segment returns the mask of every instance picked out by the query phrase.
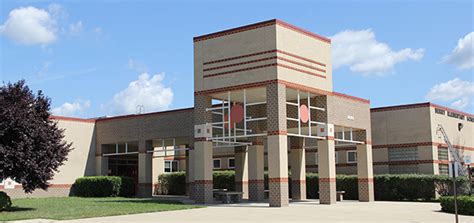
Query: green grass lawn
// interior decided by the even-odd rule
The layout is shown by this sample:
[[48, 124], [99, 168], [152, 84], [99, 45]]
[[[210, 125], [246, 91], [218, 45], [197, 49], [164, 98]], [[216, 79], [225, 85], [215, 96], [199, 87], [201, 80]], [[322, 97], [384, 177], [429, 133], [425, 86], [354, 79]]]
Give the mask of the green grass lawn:
[[16, 199], [12, 200], [13, 206], [10, 210], [0, 212], [0, 221], [31, 219], [39, 218], [46, 219], [62, 220], [117, 215], [133, 214], [138, 213], [180, 210], [200, 207], [198, 206], [181, 204], [174, 202], [169, 202], [143, 198], [90, 198], [68, 197], [60, 198], [42, 198]]

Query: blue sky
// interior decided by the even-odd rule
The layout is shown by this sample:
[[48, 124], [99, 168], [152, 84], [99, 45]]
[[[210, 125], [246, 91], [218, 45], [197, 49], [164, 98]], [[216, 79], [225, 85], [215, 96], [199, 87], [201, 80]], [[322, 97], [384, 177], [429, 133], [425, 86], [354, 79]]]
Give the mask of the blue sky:
[[474, 113], [473, 1], [390, 1], [382, 3], [378, 1], [202, 1], [111, 1], [0, 1], [0, 79], [5, 82], [26, 79], [28, 85], [34, 90], [42, 90], [52, 98], [53, 113], [67, 116], [88, 117], [134, 113], [137, 104], [143, 104], [145, 112], [187, 107], [193, 106], [193, 46], [192, 37], [212, 32], [275, 18], [331, 38], [333, 42], [334, 90], [340, 92], [370, 99], [373, 107], [429, 101]]

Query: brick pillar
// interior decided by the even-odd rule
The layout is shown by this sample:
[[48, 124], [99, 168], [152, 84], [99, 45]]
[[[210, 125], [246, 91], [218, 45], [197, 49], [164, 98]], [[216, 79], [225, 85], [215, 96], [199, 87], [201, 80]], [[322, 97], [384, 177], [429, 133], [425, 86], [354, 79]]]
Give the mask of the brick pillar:
[[249, 197], [248, 174], [248, 156], [247, 149], [246, 145], [241, 147], [236, 147], [234, 152], [235, 156], [235, 190], [239, 192], [243, 192], [243, 194], [242, 198], [244, 199], [248, 199]]
[[317, 144], [318, 150], [318, 162], [319, 184], [319, 198], [321, 204], [336, 204], [336, 182], [335, 159], [335, 145], [333, 139], [329, 138], [325, 140], [318, 140]]
[[359, 201], [371, 202], [374, 201], [374, 189], [373, 174], [372, 151], [372, 146], [369, 144], [361, 144], [357, 146], [357, 161], [358, 183], [358, 187]]
[[143, 197], [151, 197], [153, 188], [152, 185], [152, 153], [146, 153], [152, 146], [152, 141], [148, 141], [140, 140], [139, 143], [138, 166], [138, 196]]
[[[194, 147], [193, 158], [194, 156], [194, 163], [193, 167], [194, 171], [193, 198], [196, 203], [212, 203], [213, 201], [213, 157], [212, 142], [207, 139], [208, 138], [197, 137], [198, 132], [195, 132]], [[212, 98], [206, 95], [195, 95], [194, 118], [196, 127], [212, 122], [212, 113], [206, 110], [206, 108], [210, 108], [213, 104], [211, 102]]]
[[267, 103], [267, 135], [268, 155], [269, 193], [269, 201], [270, 207], [279, 207], [288, 206], [289, 201], [288, 192], [288, 159], [287, 136], [286, 113], [286, 86], [282, 84], [274, 83], [267, 85], [266, 91]]
[[290, 140], [290, 156], [291, 178], [292, 200], [306, 200], [306, 174], [305, 151], [303, 147], [304, 138], [291, 137]]
[[249, 178], [249, 201], [262, 201], [265, 199], [264, 192], [264, 147], [263, 142], [254, 142], [253, 145], [248, 147], [248, 158], [249, 164], [248, 162]]
[[193, 158], [194, 151], [192, 150], [187, 150], [186, 153], [186, 194], [190, 197], [188, 198], [193, 199], [193, 191], [194, 175], [193, 168], [192, 168], [194, 165], [194, 156]]

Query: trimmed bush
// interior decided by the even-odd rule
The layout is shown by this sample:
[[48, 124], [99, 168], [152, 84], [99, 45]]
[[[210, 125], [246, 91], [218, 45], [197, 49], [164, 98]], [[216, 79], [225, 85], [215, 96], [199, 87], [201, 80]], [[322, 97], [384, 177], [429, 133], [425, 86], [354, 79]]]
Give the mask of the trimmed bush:
[[1, 191], [0, 192], [0, 211], [6, 210], [7, 209], [11, 207], [12, 203], [10, 198], [5, 192]]
[[235, 171], [228, 170], [226, 171], [214, 171], [213, 174], [213, 188], [216, 189], [226, 189], [230, 191], [235, 191]]
[[185, 172], [175, 172], [171, 173], [167, 173], [159, 175], [158, 179], [157, 194], [170, 195], [184, 195], [186, 192], [186, 176]]
[[[474, 196], [458, 196], [457, 199], [458, 209], [458, 213], [464, 215], [470, 215], [474, 216]], [[450, 196], [444, 196], [440, 198], [440, 200], [441, 210], [445, 212], [452, 213], [454, 213], [454, 197]]]
[[[440, 195], [446, 195], [451, 194], [452, 188], [452, 180], [447, 176], [410, 174], [388, 175], [374, 175], [374, 191], [376, 200], [394, 201], [409, 200], [421, 200], [428, 201], [436, 199], [435, 195], [437, 191]], [[185, 172], [162, 174], [159, 178], [161, 194], [175, 194], [180, 195], [185, 194]], [[337, 175], [336, 180], [336, 186], [338, 191], [345, 191], [344, 199], [351, 200], [358, 200], [358, 180], [356, 175]], [[235, 190], [234, 171], [215, 171], [213, 175], [214, 189], [227, 189], [231, 191]], [[306, 173], [307, 198], [311, 199], [315, 199], [319, 198], [319, 178], [317, 173]], [[464, 189], [468, 182], [467, 178], [457, 178], [458, 191], [461, 194], [468, 191]], [[266, 172], [264, 176], [265, 189], [268, 190], [268, 175]], [[291, 197], [291, 185], [289, 185], [290, 195]], [[289, 181], [291, 183], [291, 175]]]
[[133, 196], [135, 193], [135, 184], [133, 179], [127, 177], [113, 176], [91, 176], [89, 177], [83, 177], [76, 179], [76, 180], [73, 186], [73, 195], [81, 197], [104, 197], [127, 196]]

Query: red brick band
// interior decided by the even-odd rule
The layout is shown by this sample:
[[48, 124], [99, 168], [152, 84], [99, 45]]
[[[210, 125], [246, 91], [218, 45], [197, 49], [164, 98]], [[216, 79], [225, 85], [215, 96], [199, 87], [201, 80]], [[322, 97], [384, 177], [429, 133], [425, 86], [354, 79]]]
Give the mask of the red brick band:
[[224, 62], [251, 57], [256, 56], [273, 53], [278, 53], [286, 55], [297, 59], [304, 60], [304, 61], [319, 65], [319, 66], [326, 67], [326, 64], [307, 58], [281, 50], [277, 49], [272, 49], [274, 50], [270, 50], [258, 52], [255, 53], [242, 55], [233, 57], [216, 60], [207, 62], [204, 62], [203, 65], [207, 65], [212, 64]]
[[319, 182], [321, 183], [336, 182], [336, 178], [319, 178]]
[[269, 182], [272, 183], [284, 183], [288, 182], [288, 178], [269, 178]]
[[194, 183], [196, 185], [202, 185], [211, 184], [214, 182], [211, 180], [195, 180]]
[[268, 136], [277, 135], [287, 135], [287, 131], [285, 130], [277, 130], [273, 131], [268, 131], [267, 134]]
[[89, 119], [77, 118], [72, 117], [58, 116], [52, 115], [48, 118], [55, 120], [69, 121], [80, 122], [91, 123], [95, 123], [96, 121], [97, 120], [93, 118]]
[[306, 180], [293, 180], [290, 182], [301, 184], [306, 184]]
[[193, 92], [196, 95], [204, 95], [218, 93], [222, 92], [240, 90], [253, 88], [264, 87], [269, 84], [277, 83], [285, 85], [288, 88], [304, 91], [320, 95], [331, 95], [345, 98], [351, 100], [369, 104], [370, 100], [365, 99], [336, 92], [331, 92], [323, 90], [302, 85], [282, 80], [270, 80], [258, 82], [239, 85], [232, 86], [213, 89]]
[[235, 184], [247, 184], [250, 182], [248, 181], [235, 181]]
[[252, 145], [264, 145], [264, 142], [260, 141], [256, 141], [252, 142]]
[[400, 110], [417, 108], [424, 107], [432, 107], [437, 108], [448, 111], [461, 114], [467, 116], [474, 116], [474, 114], [471, 114], [467, 113], [457, 110], [453, 109], [443, 106], [435, 104], [430, 102], [425, 102], [427, 103], [421, 103], [402, 105], [392, 106], [373, 108], [372, 107], [371, 112], [380, 112], [387, 111]]
[[358, 182], [361, 183], [373, 183], [374, 182], [374, 178], [358, 178]]
[[[208, 71], [231, 67], [244, 65], [247, 64], [256, 63], [269, 60], [276, 59], [277, 59], [277, 56], [273, 56], [271, 57], [262, 58], [254, 60], [253, 60], [237, 63], [220, 66], [203, 69], [203, 71]], [[208, 75], [204, 75], [205, 78]]]
[[245, 68], [228, 71], [204, 75], [203, 78], [207, 78], [212, 77], [224, 75], [234, 73], [263, 68], [277, 66], [289, 69], [303, 73], [322, 78], [326, 79], [326, 76], [312, 72], [297, 68], [289, 65], [283, 64], [277, 62], [275, 63], [274, 63]]
[[[326, 70], [313, 66], [302, 63], [286, 58], [279, 56], [271, 56], [273, 57], [268, 57], [242, 62], [231, 64], [214, 67], [208, 68], [203, 69], [204, 72], [209, 71], [238, 66], [266, 61], [275, 59], [280, 60], [300, 66], [317, 71], [321, 72], [326, 73]], [[296, 55], [284, 52], [284, 51], [277, 50], [273, 50], [271, 51], [265, 51], [262, 53], [271, 53], [280, 52], [283, 54], [296, 56]], [[323, 64], [316, 61], [311, 61], [314, 63], [318, 64], [322, 64], [321, 66], [326, 66]], [[204, 75], [204, 77], [211, 76], [218, 76], [213, 74], [208, 74], [210, 75]], [[297, 58], [302, 59], [303, 59], [307, 61], [310, 59], [303, 58], [298, 56]], [[259, 55], [258, 53], [256, 54], [249, 54], [252, 55]], [[311, 73], [309, 74], [316, 75], [318, 74]], [[235, 57], [233, 58], [239, 59], [239, 57]], [[244, 57], [248, 56], [249, 55], [244, 55]], [[224, 59], [224, 61], [229, 61], [225, 59]]]
[[209, 140], [205, 137], [201, 137], [197, 138], [194, 138], [195, 143], [196, 142], [209, 141], [211, 140]]
[[192, 38], [194, 42], [197, 42], [206, 40], [234, 34], [251, 30], [262, 28], [267, 26], [276, 25], [286, 28], [307, 36], [327, 43], [331, 43], [330, 39], [306, 30], [276, 19], [261, 22], [240, 27], [230, 29], [213, 33]]
[[[415, 142], [413, 143], [391, 144], [387, 144], [373, 145], [372, 147], [373, 149], [377, 149], [390, 148], [390, 149], [397, 148], [416, 147], [421, 146], [430, 146], [447, 147], [447, 145], [443, 143], [433, 142]], [[453, 145], [453, 147], [459, 150], [461, 150], [474, 151], [474, 147], [467, 147], [459, 145]]]
[[264, 181], [265, 180], [259, 179], [251, 179], [247, 182], [254, 184], [258, 184], [262, 183], [263, 185]]

